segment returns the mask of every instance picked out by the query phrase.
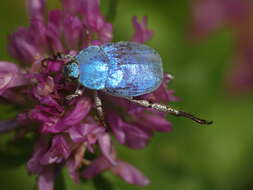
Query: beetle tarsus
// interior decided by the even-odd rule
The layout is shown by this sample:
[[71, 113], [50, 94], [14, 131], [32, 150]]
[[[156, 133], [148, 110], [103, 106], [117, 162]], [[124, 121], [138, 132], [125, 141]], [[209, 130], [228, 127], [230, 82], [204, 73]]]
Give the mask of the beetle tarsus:
[[82, 95], [83, 91], [84, 90], [78, 89], [77, 89], [74, 94], [71, 94], [65, 97], [65, 99], [69, 101], [73, 99]]
[[188, 118], [202, 125], [209, 125], [213, 123], [213, 121], [207, 121], [203, 119], [199, 119], [201, 118], [196, 117], [193, 115], [186, 112], [180, 111], [179, 112], [176, 116], [175, 114], [175, 116]]
[[128, 100], [130, 101], [140, 105], [144, 107], [155, 109], [161, 112], [169, 113], [170, 114], [179, 117], [184, 117], [192, 120], [202, 125], [209, 125], [213, 123], [212, 121], [208, 121], [198, 118], [193, 115], [186, 112], [181, 111], [174, 109], [169, 106], [161, 104], [155, 103], [150, 102], [146, 100], [138, 100], [131, 98]]

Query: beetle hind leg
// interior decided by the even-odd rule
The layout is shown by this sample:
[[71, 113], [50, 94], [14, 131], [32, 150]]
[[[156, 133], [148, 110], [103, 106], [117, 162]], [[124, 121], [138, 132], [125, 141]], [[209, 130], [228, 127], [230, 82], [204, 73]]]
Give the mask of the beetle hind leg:
[[103, 108], [102, 103], [102, 101], [98, 95], [97, 91], [94, 91], [94, 96], [93, 94], [94, 99], [95, 107], [96, 105], [96, 110], [98, 118], [102, 125], [106, 127], [107, 126], [105, 120]]
[[168, 113], [175, 116], [180, 117], [184, 117], [192, 120], [200, 124], [204, 125], [208, 125], [214, 123], [211, 121], [207, 121], [203, 119], [198, 118], [193, 115], [183, 111], [177, 110], [167, 105], [155, 103], [149, 102], [151, 101], [143, 100], [139, 100], [132, 98], [128, 100], [130, 101], [144, 107], [151, 108], [159, 111], [162, 112]]

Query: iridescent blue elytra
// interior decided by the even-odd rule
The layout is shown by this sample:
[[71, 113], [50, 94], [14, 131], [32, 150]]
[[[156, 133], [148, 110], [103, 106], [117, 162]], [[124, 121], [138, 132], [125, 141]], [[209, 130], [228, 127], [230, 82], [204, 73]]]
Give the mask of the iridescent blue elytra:
[[125, 97], [133, 97], [142, 95], [153, 91], [159, 87], [163, 78], [163, 70], [161, 57], [155, 50], [145, 45], [133, 42], [119, 42], [115, 43], [108, 43], [101, 46], [91, 46], [79, 52], [79, 54], [74, 58], [77, 60], [66, 65], [65, 72], [69, 77], [78, 78], [80, 84], [90, 89], [97, 90], [102, 90], [114, 96]]

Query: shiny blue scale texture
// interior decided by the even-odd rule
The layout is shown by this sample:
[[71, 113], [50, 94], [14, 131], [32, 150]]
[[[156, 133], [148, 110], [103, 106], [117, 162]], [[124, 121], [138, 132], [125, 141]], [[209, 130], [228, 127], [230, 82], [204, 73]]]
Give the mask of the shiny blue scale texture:
[[125, 97], [131, 97], [143, 95], [153, 91], [159, 87], [163, 79], [163, 71], [161, 57], [155, 50], [145, 45], [133, 42], [119, 42], [115, 43], [110, 43], [100, 46], [90, 46], [79, 53], [76, 58], [79, 67], [71, 67], [80, 70], [74, 73], [79, 73], [79, 82], [85, 87], [96, 90], [102, 90], [114, 96]]

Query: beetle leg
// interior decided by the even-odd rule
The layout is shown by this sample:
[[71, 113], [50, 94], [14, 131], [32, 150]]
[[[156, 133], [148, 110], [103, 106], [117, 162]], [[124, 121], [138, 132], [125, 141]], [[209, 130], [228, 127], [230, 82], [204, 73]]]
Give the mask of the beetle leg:
[[60, 60], [69, 60], [69, 62], [71, 62], [75, 61], [75, 56], [71, 55], [58, 52], [58, 54], [57, 52], [54, 56], [55, 59]]
[[96, 107], [97, 115], [99, 120], [103, 125], [104, 126], [106, 127], [105, 116], [104, 118], [104, 113], [102, 105], [102, 102], [99, 96], [98, 95], [97, 91], [94, 91], [94, 102]]
[[168, 113], [172, 115], [180, 117], [184, 117], [192, 120], [200, 124], [207, 125], [214, 123], [211, 121], [207, 121], [194, 116], [194, 115], [187, 113], [183, 111], [177, 110], [167, 105], [155, 103], [149, 102], [151, 101], [143, 100], [137, 100], [132, 98], [128, 100], [134, 103], [138, 104], [144, 107], [151, 108], [159, 111], [162, 112]]
[[84, 88], [81, 89], [80, 86], [79, 82], [77, 88], [74, 93], [69, 95], [64, 98], [69, 101], [73, 99], [82, 95], [84, 90]]
[[45, 58], [41, 61], [43, 66], [44, 65], [46, 65], [44, 64], [48, 61], [54, 61], [56, 60], [61, 61], [68, 60], [68, 62], [76, 62], [75, 56], [67, 54], [66, 54], [59, 52], [55, 54], [51, 57], [47, 57]]

